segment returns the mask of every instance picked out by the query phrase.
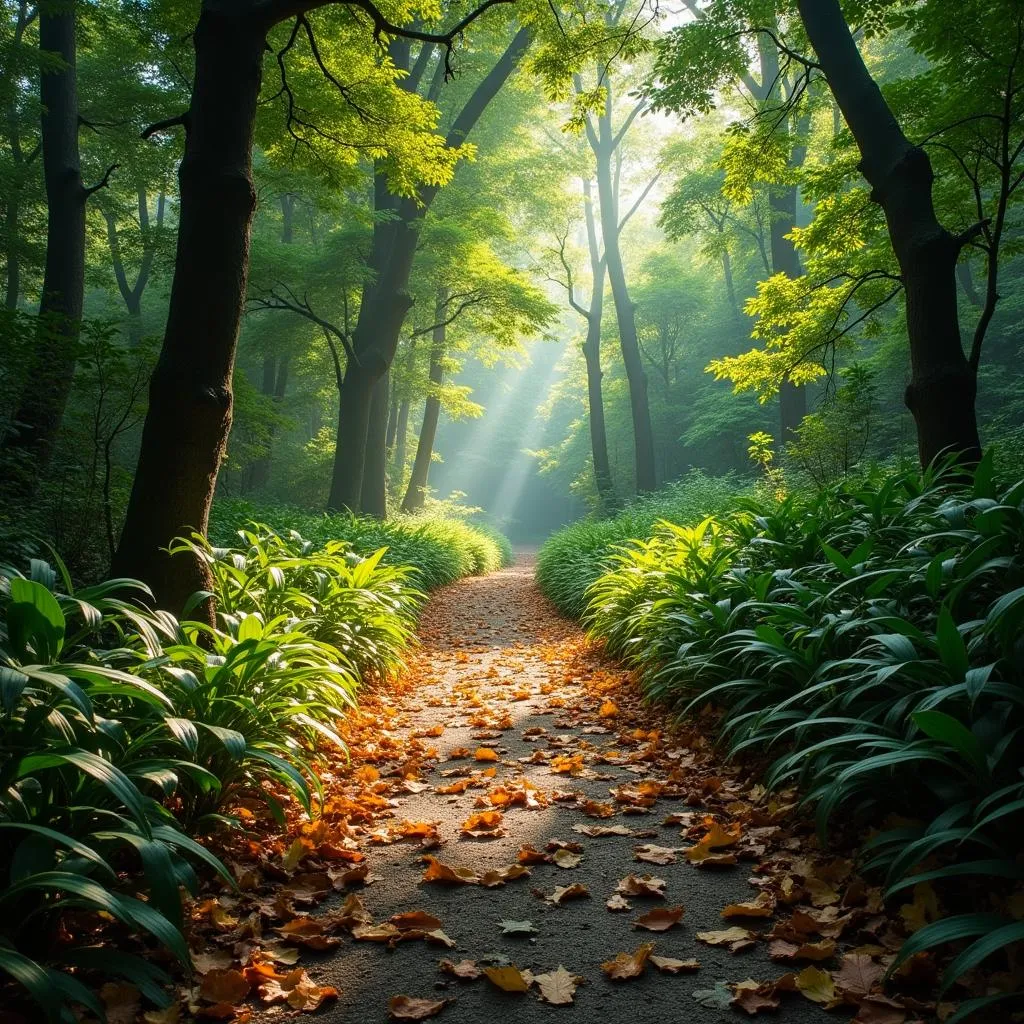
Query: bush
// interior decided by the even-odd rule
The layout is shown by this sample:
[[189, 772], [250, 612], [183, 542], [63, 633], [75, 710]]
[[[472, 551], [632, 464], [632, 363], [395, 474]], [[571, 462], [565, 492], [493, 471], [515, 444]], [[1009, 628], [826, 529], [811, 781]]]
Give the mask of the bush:
[[[877, 835], [865, 848], [866, 868], [883, 872], [892, 897], [919, 883], [956, 879], [949, 898], [962, 900], [962, 879], [977, 876], [980, 896], [958, 915], [924, 927], [907, 942], [899, 959], [946, 941], [977, 938], [948, 968], [942, 991], [989, 956], [1024, 937], [1024, 928], [991, 892], [1001, 878], [1017, 884], [1024, 874], [1017, 857], [1024, 802], [1018, 741], [1024, 719], [1024, 481], [996, 494], [989, 460], [984, 461], [971, 489], [948, 473], [880, 475], [864, 484], [843, 483], [776, 503], [740, 499], [728, 513], [690, 528], [661, 523], [651, 539], [632, 541], [614, 556], [615, 567], [590, 588], [586, 618], [592, 633], [641, 671], [648, 694], [684, 712], [710, 702], [724, 709], [720, 736], [732, 755], [752, 750], [776, 756], [767, 774], [768, 785], [799, 784], [825, 835], [838, 810], [873, 821], [894, 810], [918, 822]], [[992, 914], [977, 911], [988, 899]]]
[[410, 567], [417, 571], [416, 583], [422, 590], [431, 590], [466, 576], [494, 571], [510, 563], [512, 556], [509, 541], [494, 530], [456, 518], [425, 515], [393, 517], [385, 521], [343, 513], [318, 513], [285, 505], [257, 505], [238, 499], [219, 499], [213, 506], [208, 533], [214, 544], [230, 544], [238, 530], [257, 520], [284, 535], [296, 531], [317, 545], [342, 540], [357, 554], [368, 555], [381, 548], [387, 548], [382, 560], [389, 565]]
[[10, 884], [0, 895], [0, 971], [26, 988], [50, 1022], [73, 1020], [70, 1004], [81, 1004], [102, 1019], [103, 1009], [77, 976], [84, 970], [125, 977], [161, 1006], [167, 975], [144, 959], [98, 945], [76, 950], [67, 944], [83, 913], [104, 914], [165, 946], [186, 966], [190, 956], [183, 936], [180, 885], [195, 893], [200, 882], [189, 861], [203, 862], [234, 884], [221, 863], [186, 834], [233, 821], [225, 812], [240, 795], [262, 800], [283, 823], [282, 790], [291, 794], [310, 815], [319, 783], [315, 767], [323, 741], [344, 746], [335, 729], [363, 680], [395, 672], [410, 641], [423, 594], [410, 584], [414, 569], [384, 565], [382, 549], [364, 558], [339, 540], [317, 546], [295, 534], [285, 539], [265, 527], [241, 532], [239, 548], [214, 548], [198, 537], [174, 545], [199, 554], [212, 568], [219, 628], [140, 610], [130, 599], [148, 596], [145, 586], [120, 579], [74, 592], [68, 574], [33, 560], [29, 579], [12, 569], [0, 569], [0, 869]]
[[634, 538], [647, 537], [660, 519], [688, 525], [724, 509], [743, 487], [734, 477], [710, 477], [695, 469], [684, 478], [652, 494], [637, 498], [612, 518], [584, 520], [564, 528], [548, 539], [539, 552], [536, 577], [540, 588], [562, 613], [577, 619], [582, 618], [587, 604], [586, 590], [613, 564], [612, 557], [616, 547]]

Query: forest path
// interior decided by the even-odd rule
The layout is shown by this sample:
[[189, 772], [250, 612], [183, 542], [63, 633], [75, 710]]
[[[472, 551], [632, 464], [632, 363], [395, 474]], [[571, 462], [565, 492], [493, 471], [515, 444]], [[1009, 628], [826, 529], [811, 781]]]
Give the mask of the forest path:
[[[325, 779], [329, 795], [323, 828], [332, 827], [332, 808], [368, 807], [365, 821], [348, 817], [345, 843], [366, 853], [371, 883], [352, 890], [377, 925], [398, 914], [422, 910], [439, 920], [454, 949], [421, 939], [401, 942], [353, 941], [351, 930], [336, 929], [342, 943], [326, 954], [303, 949], [300, 962], [317, 982], [337, 986], [339, 999], [323, 1006], [318, 1016], [331, 1021], [386, 1021], [391, 996], [447, 1000], [441, 1020], [482, 1023], [506, 1014], [522, 1022], [548, 1020], [556, 1013], [635, 1024], [736, 1019], [733, 1010], [702, 1003], [692, 997], [695, 990], [714, 990], [717, 982], [773, 979], [792, 969], [768, 960], [766, 941], [752, 942], [741, 953], [697, 941], [695, 933], [741, 926], [764, 933], [774, 921], [722, 918], [726, 904], [756, 899], [759, 890], [746, 881], [778, 833], [792, 850], [800, 843], [767, 822], [769, 811], [751, 812], [749, 785], [715, 760], [700, 735], [667, 737], [665, 716], [642, 706], [627, 673], [608, 662], [539, 594], [528, 555], [518, 565], [487, 576], [466, 579], [435, 594], [424, 611], [419, 645], [401, 682], [369, 696], [349, 726], [352, 764]], [[462, 981], [440, 971], [442, 959], [514, 966], [537, 975], [564, 969], [585, 979], [574, 993], [575, 1009], [543, 1002], [535, 985], [526, 993], [506, 993], [485, 977]], [[424, 880], [424, 854], [479, 875], [513, 866], [526, 843], [542, 852], [553, 839], [579, 845], [579, 855], [560, 854], [566, 865], [531, 863], [530, 874], [490, 889], [481, 884], [449, 885]], [[724, 823], [749, 818], [740, 844], [717, 853], [740, 852], [737, 866], [697, 867], [679, 852], [705, 834], [710, 810]], [[668, 973], [648, 963], [640, 977], [618, 982], [605, 977], [600, 964], [653, 941], [655, 956], [699, 961], [700, 969]], [[627, 897], [630, 910], [606, 908], [620, 881], [633, 874], [664, 879], [664, 898]], [[654, 908], [686, 907], [682, 922], [659, 934], [634, 928], [633, 921]], [[474, 839], [461, 833], [462, 822], [496, 805], [504, 812], [499, 827]], [[824, 1019], [820, 1007], [795, 993], [786, 996], [785, 1019]], [[557, 906], [544, 899], [560, 887], [579, 884], [590, 894]], [[671, 863], [641, 863], [633, 849], [643, 843], [676, 850], [652, 854]], [[347, 893], [337, 893], [313, 912], [337, 919]], [[503, 934], [501, 921], [532, 922], [532, 934]], [[625, 828], [629, 833], [590, 837], [578, 829]], [[501, 805], [516, 794], [537, 806]], [[298, 869], [315, 870], [316, 852]], [[266, 1009], [253, 1020], [275, 1019]], [[462, 793], [438, 793], [454, 784]]]

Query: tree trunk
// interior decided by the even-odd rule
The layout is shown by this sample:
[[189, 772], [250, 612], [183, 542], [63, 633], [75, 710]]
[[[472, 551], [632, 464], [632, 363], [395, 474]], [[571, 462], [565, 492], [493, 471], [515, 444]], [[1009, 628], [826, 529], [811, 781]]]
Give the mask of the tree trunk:
[[443, 382], [444, 360], [446, 348], [446, 328], [444, 320], [447, 297], [442, 289], [438, 295], [436, 308], [437, 324], [433, 331], [428, 375], [430, 389], [426, 399], [423, 418], [413, 467], [407, 491], [401, 507], [404, 513], [417, 512], [423, 508], [427, 492], [428, 480], [441, 405], [439, 392]]
[[932, 198], [933, 171], [927, 153], [908, 140], [863, 62], [837, 0], [798, 0], [800, 15], [834, 97], [863, 157], [859, 168], [872, 189], [871, 198], [882, 207], [903, 280], [912, 377], [904, 398], [916, 421], [920, 462], [926, 467], [943, 454], [952, 454], [969, 466], [979, 459], [981, 450], [975, 411], [976, 379], [963, 352], [958, 319], [956, 265], [964, 241], [953, 236], [937, 221]]
[[[787, 236], [796, 224], [797, 190], [793, 185], [774, 185], [769, 187], [769, 205], [771, 217], [770, 232], [771, 254], [774, 274], [785, 273], [791, 280], [799, 277], [802, 272], [798, 253], [792, 241]], [[806, 393], [802, 386], [795, 385], [787, 378], [780, 384], [779, 397], [782, 444], [795, 439], [797, 431], [807, 413]]]
[[366, 455], [361, 496], [361, 512], [378, 519], [385, 519], [387, 514], [387, 450], [386, 439], [390, 392], [390, 370], [386, 370], [374, 385], [367, 435]]
[[18, 469], [9, 482], [13, 492], [27, 498], [34, 493], [51, 458], [73, 381], [83, 302], [85, 254], [85, 205], [88, 194], [81, 180], [78, 138], [78, 108], [76, 70], [76, 16], [73, 4], [68, 4], [58, 12], [39, 12], [39, 51], [57, 56], [64, 64], [59, 70], [42, 71], [40, 79], [42, 161], [47, 201], [48, 224], [45, 264], [39, 315], [39, 327], [23, 392], [13, 419], [16, 428], [4, 445], [18, 456]]
[[737, 318], [741, 318], [742, 312], [736, 295], [730, 254], [727, 249], [723, 248], [722, 253], [722, 267], [726, 291], [730, 307], [733, 313]]
[[[185, 151], [179, 170], [180, 204], [176, 262], [164, 343], [150, 385], [150, 403], [143, 432], [139, 460], [113, 574], [140, 578], [152, 587], [158, 606], [179, 613], [191, 593], [210, 586], [209, 572], [202, 560], [188, 555], [168, 556], [164, 549], [174, 538], [193, 529], [205, 533], [217, 475], [231, 425], [233, 365], [247, 277], [251, 223], [256, 202], [251, 170], [251, 151], [267, 26], [255, 21], [247, 9], [236, 14], [203, 8], [193, 37], [196, 61]], [[205, 602], [206, 615], [212, 620], [214, 610]]]
[[[369, 396], [354, 397], [356, 387], [374, 388], [393, 361], [404, 320], [412, 301], [407, 290], [422, 221], [440, 188], [434, 184], [421, 189], [418, 201], [391, 196], [380, 174], [374, 195], [378, 210], [386, 208], [397, 211], [397, 217], [376, 225], [369, 264], [376, 272], [375, 280], [364, 289], [352, 345], [362, 364], [357, 373], [346, 373], [329, 504], [329, 508], [360, 511], [368, 444], [373, 443], [373, 499], [376, 503], [380, 492], [378, 468], [387, 455], [382, 452], [386, 438], [386, 417], [380, 429], [369, 430], [373, 404]], [[519, 65], [531, 41], [528, 29], [521, 29], [463, 106], [446, 137], [447, 146], [461, 145], [495, 96]]]
[[583, 348], [587, 373], [588, 397], [588, 415], [595, 484], [601, 504], [607, 506], [614, 503], [614, 490], [608, 451], [606, 423], [602, 392], [601, 343], [606, 265], [600, 254], [589, 178], [584, 178], [584, 211], [590, 258], [592, 283], [590, 306], [586, 314], [587, 324], [587, 336]]
[[636, 493], [652, 491], [657, 486], [655, 454], [648, 395], [648, 384], [640, 350], [635, 318], [635, 309], [629, 294], [619, 242], [618, 203], [613, 183], [612, 162], [614, 147], [611, 120], [611, 90], [606, 84], [605, 110], [599, 119], [599, 127], [596, 150], [599, 209], [607, 270], [616, 312], [622, 355], [628, 383], [634, 439]]
[[[29, 165], [33, 162], [38, 149], [26, 158], [22, 148], [17, 104], [18, 90], [13, 88], [10, 93], [11, 99], [5, 112], [5, 119], [7, 123], [7, 140], [14, 171], [7, 183], [7, 191], [4, 221], [6, 267], [4, 309], [15, 310], [19, 303], [21, 274], [20, 227], [21, 195]], [[30, 14], [27, 0], [19, 0], [17, 14], [10, 44], [11, 52], [16, 55], [24, 44], [24, 33], [30, 22]]]
[[385, 443], [386, 448], [389, 458], [393, 451], [396, 438], [399, 406], [397, 381], [392, 380], [388, 406], [388, 414]]

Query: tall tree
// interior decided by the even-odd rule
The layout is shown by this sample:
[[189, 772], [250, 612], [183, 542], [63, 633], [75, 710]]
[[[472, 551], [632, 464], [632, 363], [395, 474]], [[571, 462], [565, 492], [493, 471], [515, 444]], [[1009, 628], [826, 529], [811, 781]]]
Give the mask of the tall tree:
[[[217, 476], [231, 424], [233, 366], [248, 271], [251, 222], [257, 201], [252, 178], [252, 150], [268, 33], [287, 20], [293, 25], [278, 55], [279, 66], [304, 32], [310, 56], [333, 86], [341, 85], [324, 62], [309, 15], [323, 3], [282, 1], [228, 5], [205, 0], [192, 38], [196, 64], [189, 111], [151, 128], [152, 132], [179, 124], [186, 127], [185, 151], [179, 170], [180, 209], [177, 255], [164, 343], [150, 384], [150, 402], [142, 437], [138, 465], [114, 566], [115, 573], [145, 579], [160, 606], [179, 611], [193, 592], [208, 588], [209, 571], [200, 558], [183, 556], [172, 561], [165, 548], [174, 537], [191, 528], [205, 532]], [[452, 40], [486, 8], [504, 0], [487, 0], [445, 33], [430, 33], [393, 24], [368, 0], [350, 6], [366, 15], [375, 35], [410, 36], [451, 49]], [[296, 113], [286, 79], [282, 91], [291, 123]], [[360, 419], [362, 430], [353, 431], [354, 448], [363, 446], [366, 419]], [[352, 396], [368, 413], [369, 397], [361, 393]], [[367, 347], [364, 369], [378, 365]]]
[[[349, 509], [383, 517], [386, 510], [386, 436], [388, 388], [376, 386], [393, 362], [405, 318], [412, 304], [408, 288], [423, 218], [437, 195], [438, 187], [431, 184], [421, 189], [417, 197], [403, 199], [391, 193], [379, 175], [375, 192], [377, 215], [369, 263], [374, 276], [364, 289], [352, 343], [356, 357], [346, 369], [339, 426], [339, 441], [328, 505], [329, 509]], [[446, 135], [446, 145], [454, 148], [462, 145], [494, 97], [517, 68], [530, 44], [530, 31], [520, 28], [510, 43], [465, 102]], [[368, 486], [363, 486], [368, 458], [372, 464]], [[370, 435], [371, 413], [375, 398], [379, 409], [372, 418], [375, 429]]]
[[86, 200], [106, 181], [87, 189], [82, 182], [78, 137], [79, 115], [76, 70], [76, 10], [74, 2], [56, 7], [44, 7], [39, 14], [39, 47], [41, 52], [40, 99], [42, 110], [41, 149], [47, 204], [47, 242], [38, 331], [23, 391], [14, 418], [15, 429], [4, 443], [16, 462], [11, 484], [26, 497], [33, 494], [52, 456], [74, 375], [83, 303], [85, 260]]
[[[597, 90], [602, 94], [596, 116], [585, 110], [582, 115], [586, 137], [594, 156], [599, 218], [604, 259], [616, 314], [621, 352], [628, 382], [634, 441], [635, 488], [638, 493], [655, 490], [657, 477], [647, 377], [639, 346], [634, 305], [630, 296], [620, 238], [626, 217], [621, 219], [619, 200], [621, 146], [632, 124], [648, 105], [645, 99], [638, 100], [618, 126], [613, 125], [613, 86], [602, 65], [597, 70]], [[581, 76], [576, 76], [577, 97], [584, 98], [585, 92]]]
[[953, 454], [968, 464], [980, 458], [980, 442], [975, 410], [976, 378], [963, 349], [958, 316], [956, 266], [962, 247], [983, 229], [981, 225], [955, 236], [938, 221], [933, 200], [934, 173], [927, 151], [909, 141], [865, 64], [838, 0], [797, 0], [798, 10], [817, 60], [861, 154], [860, 170], [871, 187], [871, 197], [884, 211], [892, 247], [898, 262], [906, 303], [906, 322], [910, 350], [911, 380], [904, 399], [916, 422], [920, 460], [925, 466], [944, 454]]

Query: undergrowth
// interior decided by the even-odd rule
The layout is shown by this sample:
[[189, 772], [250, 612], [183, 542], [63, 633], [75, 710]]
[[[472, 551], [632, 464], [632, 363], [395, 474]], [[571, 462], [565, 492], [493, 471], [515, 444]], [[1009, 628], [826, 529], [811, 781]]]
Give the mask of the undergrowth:
[[[638, 669], [648, 696], [686, 713], [708, 703], [723, 709], [719, 740], [733, 756], [749, 751], [774, 758], [765, 780], [772, 788], [797, 783], [826, 840], [839, 819], [875, 827], [896, 812], [903, 820], [873, 835], [863, 846], [864, 869], [882, 874], [890, 899], [923, 886], [938, 892], [947, 915], [920, 928], [904, 945], [896, 964], [918, 952], [953, 942], [958, 952], [941, 982], [941, 996], [965, 981], [979, 964], [1013, 968], [1013, 947], [1024, 938], [1024, 924], [1012, 910], [1024, 896], [1018, 843], [1024, 808], [1020, 739], [1024, 720], [1024, 482], [997, 488], [986, 458], [970, 487], [950, 473], [884, 473], [774, 500], [739, 497], [724, 514], [688, 526], [664, 521], [619, 547], [608, 570], [587, 591], [584, 621], [610, 652]], [[966, 1000], [955, 1019], [1016, 993], [1011, 984]], [[553, 542], [563, 558], [573, 559], [565, 536]]]
[[191, 957], [183, 932], [182, 896], [199, 892], [201, 866], [234, 887], [231, 872], [192, 837], [235, 824], [237, 801], [260, 802], [282, 824], [286, 798], [310, 812], [319, 793], [318, 763], [325, 747], [343, 747], [335, 726], [353, 703], [361, 681], [395, 672], [408, 645], [423, 596], [411, 568], [383, 564], [383, 549], [363, 557], [344, 541], [317, 542], [255, 526], [240, 533], [233, 547], [213, 547], [200, 538], [177, 542], [209, 562], [219, 614], [216, 628], [138, 607], [149, 595], [141, 583], [120, 579], [76, 590], [63, 564], [32, 560], [24, 570], [0, 566], [0, 879], [0, 978], [0, 1002], [8, 1006], [19, 986], [47, 1022], [73, 1022], [78, 1006], [105, 1020], [97, 992], [103, 979], [125, 978], [158, 1007], [168, 1005], [169, 975], [151, 958], [152, 945], [162, 946], [188, 972]]
[[253, 522], [263, 523], [283, 534], [293, 530], [317, 544], [343, 540], [358, 554], [367, 555], [381, 548], [387, 548], [382, 560], [387, 564], [412, 567], [418, 574], [416, 582], [423, 590], [431, 590], [464, 577], [494, 571], [512, 562], [512, 552], [508, 539], [490, 527], [455, 517], [430, 515], [398, 516], [382, 521], [369, 517], [340, 513], [316, 512], [286, 505], [255, 503], [233, 498], [216, 500], [210, 513], [209, 536], [214, 544], [230, 544], [236, 532]]
[[726, 508], [743, 486], [732, 476], [710, 477], [698, 470], [692, 470], [686, 477], [654, 493], [636, 498], [613, 517], [586, 519], [566, 527], [550, 537], [539, 552], [536, 571], [539, 587], [564, 615], [579, 619], [585, 611], [587, 589], [611, 566], [614, 549], [633, 538], [649, 536], [656, 523], [661, 520], [684, 524], [695, 523]]

